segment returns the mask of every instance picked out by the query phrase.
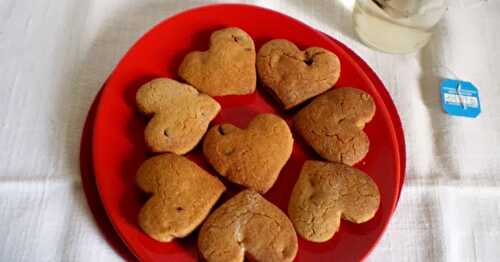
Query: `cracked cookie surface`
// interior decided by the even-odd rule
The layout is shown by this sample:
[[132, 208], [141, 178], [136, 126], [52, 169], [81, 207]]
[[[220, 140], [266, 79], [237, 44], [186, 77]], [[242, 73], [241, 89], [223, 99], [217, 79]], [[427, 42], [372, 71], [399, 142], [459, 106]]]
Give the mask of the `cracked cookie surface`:
[[199, 142], [207, 130], [210, 122], [217, 115], [221, 108], [220, 106], [214, 99], [207, 95], [199, 93], [196, 89], [189, 85], [180, 83], [174, 80], [166, 78], [157, 78], [141, 86], [137, 92], [136, 97], [136, 102], [139, 109], [142, 113], [152, 116], [147, 125], [144, 132], [145, 141], [151, 151], [156, 152], [170, 152], [178, 154], [185, 154], [194, 148]]
[[328, 160], [352, 165], [360, 161], [365, 157], [369, 150], [369, 138], [363, 131], [364, 125], [373, 118], [376, 109], [375, 104], [371, 96], [365, 92], [361, 90], [353, 88], [336, 88], [316, 98], [308, 105], [298, 112], [294, 119], [294, 127], [304, 139], [319, 155]]
[[249, 188], [261, 193], [267, 192], [272, 186], [278, 177], [281, 170], [291, 155], [293, 146], [293, 138], [289, 127], [285, 121], [276, 115], [270, 114], [259, 114], [251, 121], [246, 129], [242, 129], [230, 124], [225, 124], [214, 126], [208, 131], [203, 143], [203, 153], [208, 161], [220, 175], [225, 177], [232, 182]]
[[380, 195], [378, 187], [370, 177], [361, 171], [341, 163], [332, 163], [310, 160], [305, 162], [300, 174], [299, 178], [293, 189], [289, 203], [288, 213], [298, 234], [307, 240], [315, 242], [324, 242], [332, 238], [339, 228], [341, 219], [347, 220], [354, 223], [363, 223], [373, 218], [380, 204]]
[[168, 242], [175, 238], [181, 238], [192, 232], [206, 217], [213, 206], [225, 190], [225, 186], [214, 176], [208, 173], [194, 163], [184, 157], [169, 153], [155, 156], [145, 161], [138, 170], [136, 180], [139, 187], [144, 191], [153, 194], [139, 212], [138, 219], [139, 225], [145, 233], [154, 239], [163, 242]]
[[259, 77], [264, 84], [270, 89], [275, 97], [281, 102], [285, 109], [289, 109], [301, 103], [310, 98], [318, 95], [333, 87], [340, 75], [340, 62], [337, 56], [330, 51], [319, 47], [310, 47], [302, 51], [294, 44], [288, 40], [280, 39], [275, 39], [264, 44], [260, 49], [257, 55], [257, 69]]
[[251, 261], [292, 261], [296, 255], [298, 247], [297, 237], [295, 231], [291, 222], [285, 214], [277, 207], [265, 199], [255, 191], [248, 190], [244, 190], [229, 200], [211, 214], [204, 223], [201, 228], [198, 239], [198, 247], [203, 256], [208, 262], [217, 261], [226, 261], [243, 262], [246, 257]]
[[179, 68], [178, 72], [180, 77], [192, 85], [200, 91], [211, 96], [238, 95], [253, 93], [256, 87], [256, 71], [255, 67], [256, 53], [253, 39], [244, 31], [238, 28], [232, 27], [215, 31], [211, 34], [210, 41], [210, 48], [206, 51], [194, 51], [186, 55]]

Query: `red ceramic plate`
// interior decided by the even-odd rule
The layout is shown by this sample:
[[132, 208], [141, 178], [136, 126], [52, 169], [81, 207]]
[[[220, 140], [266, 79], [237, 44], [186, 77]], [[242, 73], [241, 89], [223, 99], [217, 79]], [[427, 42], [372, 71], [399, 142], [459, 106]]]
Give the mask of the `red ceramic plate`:
[[[383, 85], [368, 67], [360, 59], [344, 46], [309, 27], [287, 16], [262, 8], [243, 5], [213, 5], [187, 11], [165, 20], [143, 36], [127, 53], [114, 70], [102, 92], [97, 108], [92, 143], [94, 169], [99, 192], [104, 207], [114, 227], [131, 251], [140, 259], [146, 261], [194, 261], [198, 259], [196, 244], [196, 232], [185, 238], [169, 243], [160, 243], [146, 236], [137, 225], [137, 213], [148, 197], [135, 186], [135, 175], [139, 166], [148, 155], [143, 139], [143, 132], [147, 119], [137, 113], [135, 106], [135, 94], [139, 86], [156, 77], [169, 77], [178, 79], [176, 72], [179, 63], [188, 51], [208, 49], [208, 37], [213, 30], [229, 26], [241, 27], [253, 37], [258, 48], [265, 42], [274, 38], [286, 38], [296, 43], [299, 47], [318, 46], [332, 50], [341, 59], [342, 73], [336, 86], [353, 86], [363, 89], [372, 95], [377, 105], [377, 112], [373, 120], [366, 126], [365, 131], [371, 139], [371, 150], [362, 163], [355, 166], [373, 177], [381, 191], [381, 206], [375, 217], [367, 223], [356, 225], [343, 221], [339, 232], [330, 241], [320, 244], [311, 243], [300, 239], [297, 260], [302, 261], [324, 261], [334, 259], [341, 261], [356, 261], [365, 257], [380, 238], [389, 221], [399, 196], [400, 184], [404, 171], [404, 153], [401, 148], [403, 144], [399, 119], [392, 103]], [[217, 97], [223, 109], [212, 124], [227, 122], [243, 127], [258, 113], [273, 111], [289, 121], [296, 111], [282, 112], [274, 101], [259, 88], [253, 95]], [[274, 187], [264, 196], [285, 211], [291, 191], [304, 160], [319, 158], [295, 135], [296, 140], [292, 154]], [[205, 161], [198, 147], [187, 156], [212, 173], [216, 174]], [[232, 192], [238, 189], [229, 185]]]

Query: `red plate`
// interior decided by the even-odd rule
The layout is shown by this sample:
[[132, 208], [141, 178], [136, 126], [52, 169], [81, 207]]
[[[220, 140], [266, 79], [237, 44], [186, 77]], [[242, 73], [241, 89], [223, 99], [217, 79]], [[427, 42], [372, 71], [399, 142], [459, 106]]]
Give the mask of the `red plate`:
[[98, 102], [100, 98], [100, 92], [93, 102], [87, 116], [84, 126], [82, 134], [80, 150], [80, 166], [82, 186], [90, 209], [93, 215], [98, 227], [105, 238], [114, 250], [123, 258], [130, 261], [134, 258], [113, 229], [112, 225], [109, 220], [103, 207], [102, 202], [99, 196], [96, 185], [94, 170], [92, 163], [92, 131], [94, 127], [95, 119], [95, 113]]
[[[242, 28], [253, 37], [258, 48], [265, 42], [274, 38], [286, 38], [296, 43], [301, 47], [320, 46], [331, 50], [337, 54], [341, 60], [342, 72], [337, 86], [353, 86], [363, 89], [372, 95], [377, 105], [377, 112], [373, 120], [364, 128], [371, 140], [371, 151], [357, 167], [373, 177], [381, 192], [381, 206], [375, 217], [369, 222], [357, 225], [343, 221], [340, 230], [331, 241], [321, 244], [315, 244], [299, 239], [298, 261], [321, 261], [335, 259], [342, 261], [356, 261], [365, 257], [378, 241], [389, 221], [399, 195], [400, 183], [404, 174], [404, 146], [399, 119], [392, 103], [382, 83], [360, 59], [344, 46], [309, 27], [287, 16], [262, 8], [243, 5], [213, 5], [187, 11], [163, 21], [142, 37], [128, 52], [115, 69], [102, 92], [97, 109], [93, 135], [93, 160], [97, 184], [103, 205], [115, 229], [133, 253], [140, 259], [146, 261], [160, 260], [169, 261], [195, 261], [198, 257], [196, 246], [196, 232], [187, 238], [168, 243], [160, 243], [146, 236], [137, 225], [137, 213], [148, 197], [135, 186], [135, 173], [142, 161], [148, 156], [143, 139], [143, 131], [147, 120], [135, 111], [135, 94], [138, 87], [153, 78], [163, 76], [178, 79], [176, 71], [181, 60], [188, 51], [207, 49], [210, 31], [233, 25]], [[223, 109], [213, 123], [230, 122], [243, 128], [256, 113], [273, 112], [289, 120], [295, 112], [284, 113], [260, 88], [254, 95], [218, 97]], [[264, 197], [286, 211], [290, 193], [304, 160], [319, 158], [297, 136], [292, 155], [275, 185]], [[204, 160], [198, 147], [188, 156], [210, 172], [215, 173]]]

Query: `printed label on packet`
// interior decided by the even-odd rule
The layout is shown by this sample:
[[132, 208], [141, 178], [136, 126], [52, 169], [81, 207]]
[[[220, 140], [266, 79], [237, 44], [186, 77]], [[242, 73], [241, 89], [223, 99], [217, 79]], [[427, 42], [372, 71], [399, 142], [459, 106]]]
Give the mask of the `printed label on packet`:
[[441, 81], [440, 89], [442, 106], [444, 111], [449, 114], [452, 115], [468, 117], [477, 117], [481, 111], [478, 89], [471, 83], [466, 81], [457, 80], [449, 79], [445, 79]]

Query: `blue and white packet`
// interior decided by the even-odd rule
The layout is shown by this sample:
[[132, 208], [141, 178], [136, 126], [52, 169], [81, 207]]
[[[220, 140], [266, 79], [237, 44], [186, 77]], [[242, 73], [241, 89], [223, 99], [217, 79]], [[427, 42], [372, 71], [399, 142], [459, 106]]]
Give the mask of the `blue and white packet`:
[[441, 99], [442, 106], [444, 111], [450, 115], [467, 117], [474, 118], [480, 114], [481, 110], [479, 95], [478, 89], [470, 82], [458, 80], [450, 79], [445, 79], [441, 81], [440, 87]]

